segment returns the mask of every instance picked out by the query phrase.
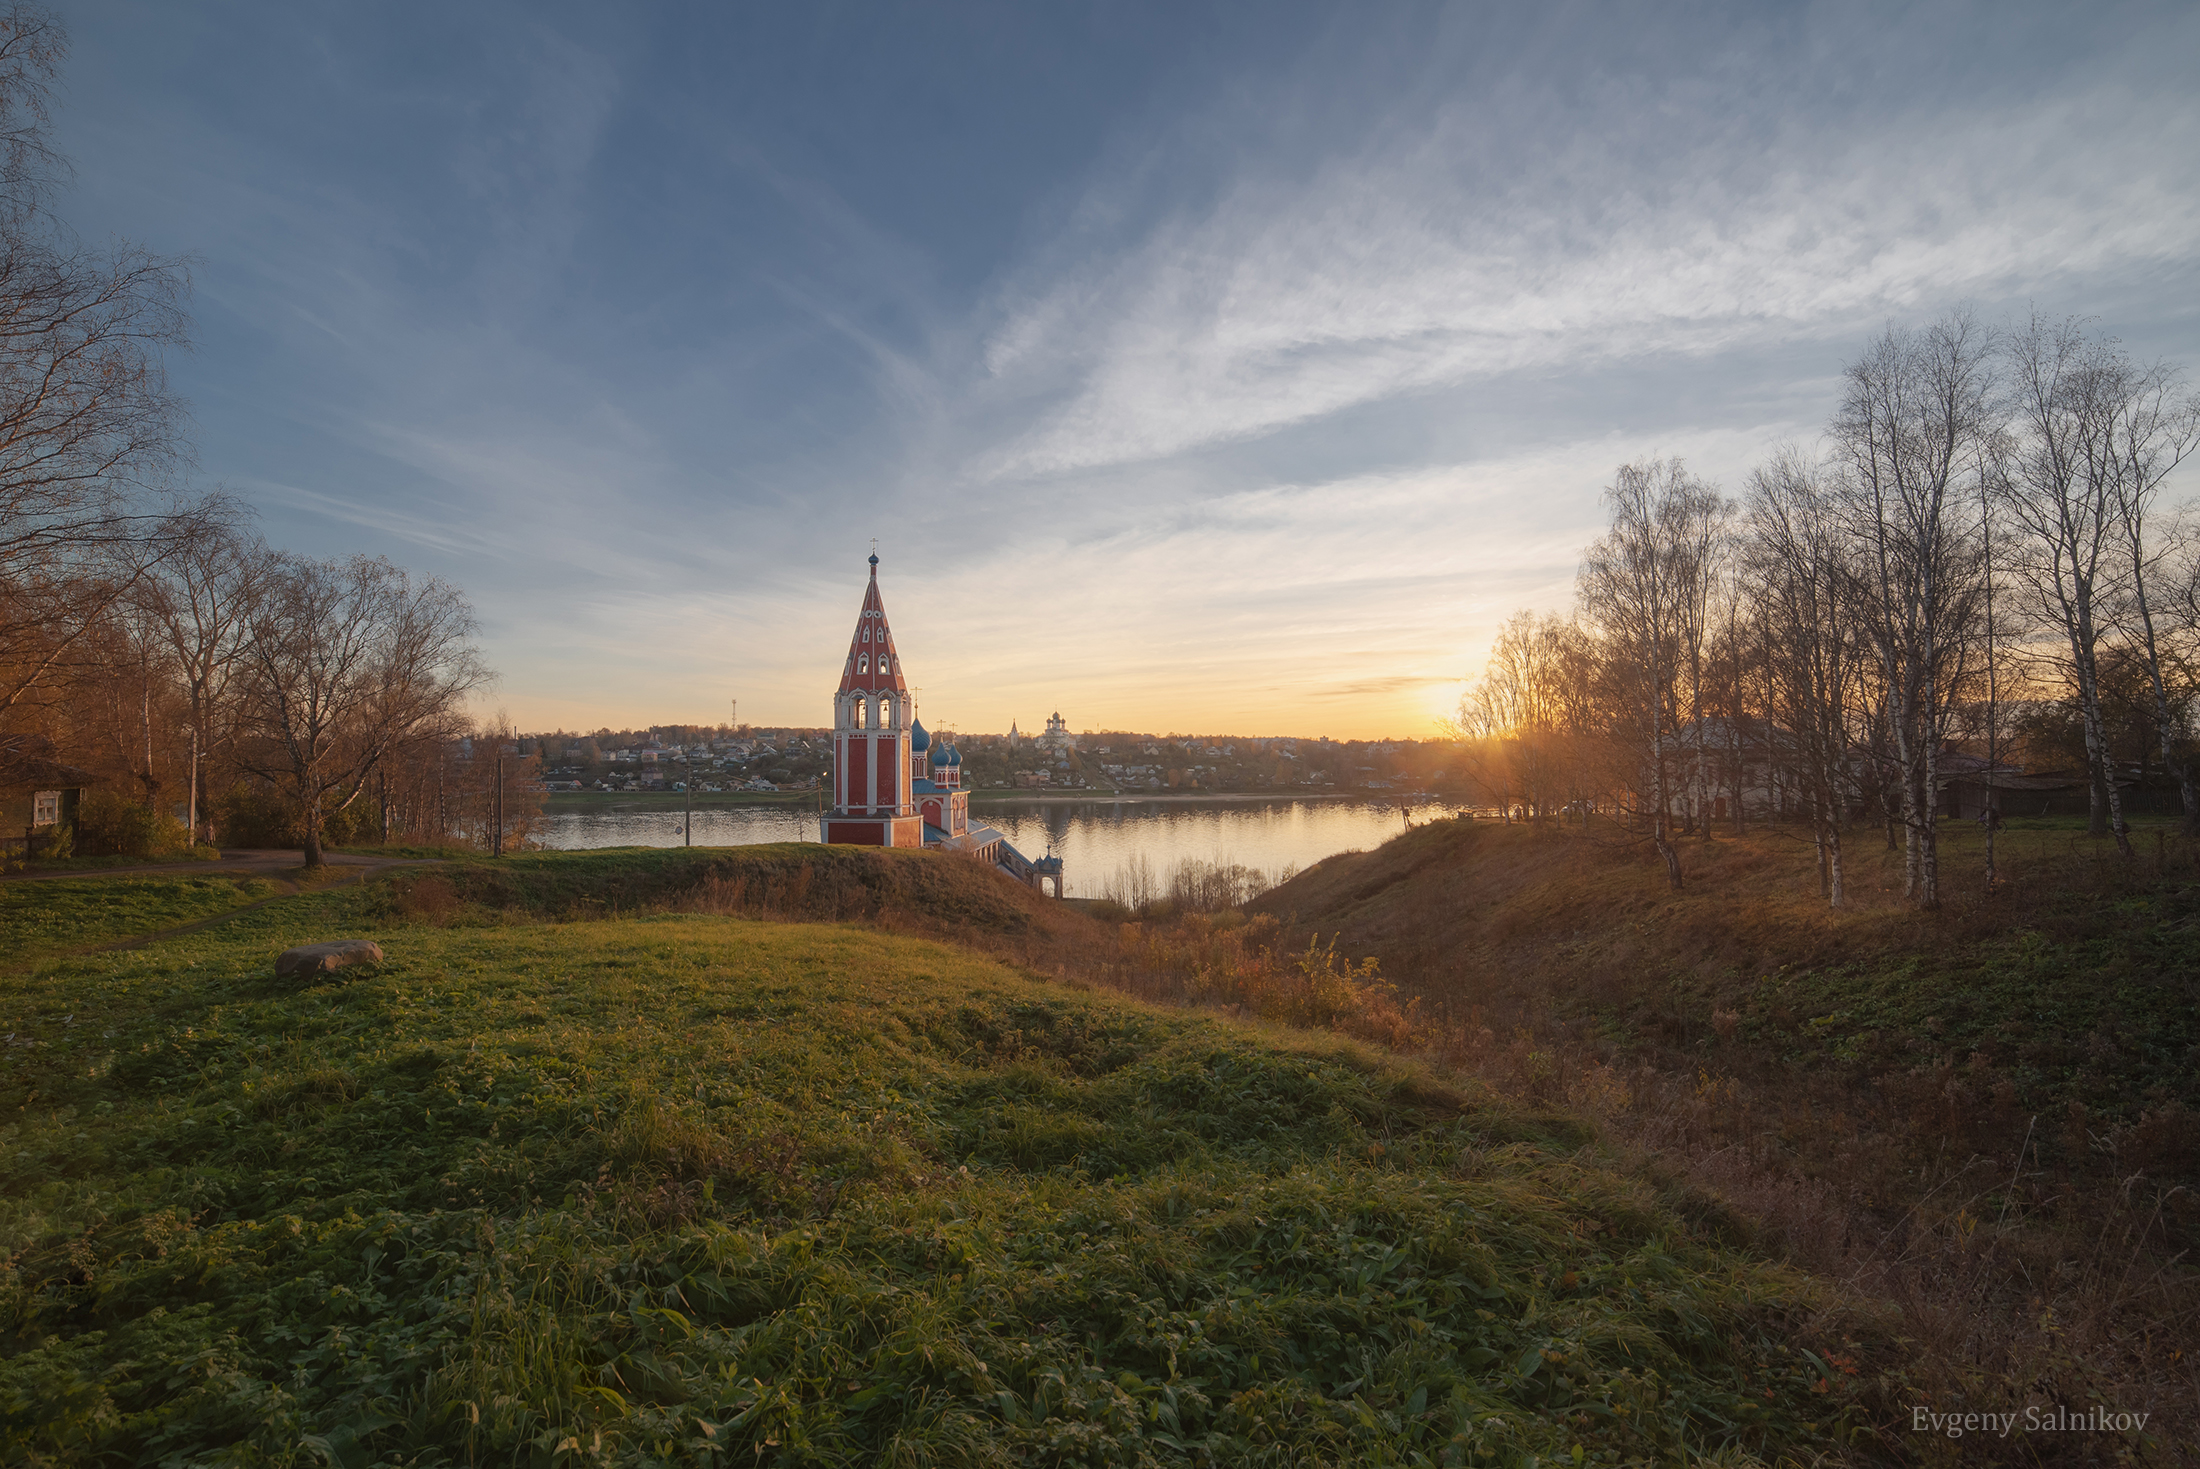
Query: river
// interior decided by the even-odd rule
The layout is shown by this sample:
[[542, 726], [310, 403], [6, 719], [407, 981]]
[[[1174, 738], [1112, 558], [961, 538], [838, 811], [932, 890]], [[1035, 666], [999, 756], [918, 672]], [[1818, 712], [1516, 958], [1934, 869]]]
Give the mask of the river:
[[[1024, 800], [973, 804], [971, 820], [996, 826], [1028, 858], [1053, 852], [1063, 858], [1065, 895], [1089, 897], [1120, 894], [1142, 876], [1165, 883], [1181, 863], [1227, 863], [1258, 869], [1272, 882], [1337, 852], [1370, 849], [1405, 829], [1400, 798], [1200, 800], [1102, 797], [1088, 800]], [[683, 843], [679, 808], [637, 805], [624, 809], [547, 812], [538, 834], [547, 847], [568, 850], [615, 846], [675, 846]], [[817, 818], [811, 810], [774, 806], [700, 808], [693, 813], [695, 846], [817, 840]], [[1415, 819], [1449, 814], [1449, 808], [1423, 799], [1414, 801]]]

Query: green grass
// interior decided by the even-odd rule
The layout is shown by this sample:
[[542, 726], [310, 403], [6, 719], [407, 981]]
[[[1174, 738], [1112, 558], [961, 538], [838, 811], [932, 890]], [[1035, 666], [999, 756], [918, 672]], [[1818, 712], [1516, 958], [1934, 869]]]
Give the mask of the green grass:
[[584, 852], [521, 854], [495, 861], [478, 859], [405, 874], [386, 889], [393, 913], [415, 913], [447, 901], [457, 905], [449, 921], [507, 921], [510, 917], [585, 919], [652, 911], [705, 892], [725, 906], [777, 916], [835, 919], [892, 916], [904, 922], [953, 933], [1022, 934], [1045, 928], [1054, 910], [1044, 901], [971, 861], [943, 861], [935, 854], [778, 842], [725, 848], [615, 848]]
[[[1599, 1169], [1576, 1126], [1460, 1096], [1335, 1040], [1279, 1038], [1033, 980], [964, 950], [862, 928], [703, 917], [406, 926], [381, 890], [339, 889], [272, 904], [202, 936], [0, 973], [0, 1251], [0, 1456], [13, 1463], [1405, 1463], [1632, 1462], [1829, 1447], [1855, 1412], [1841, 1374], [1795, 1345], [1792, 1323], [1818, 1303], [1806, 1282], [1701, 1239], [1640, 1182]], [[301, 990], [275, 983], [269, 959], [288, 943], [358, 933], [379, 939], [389, 962]], [[544, 858], [510, 879], [563, 902], [590, 862]]]
[[2187, 916], [2154, 899], [2123, 899], [2130, 928], [2060, 940], [2024, 926], [1957, 957], [1901, 958], [1768, 975], [1740, 1008], [1745, 1035], [1788, 1059], [1885, 1070], [1929, 1068], [1945, 1057], [1992, 1081], [2007, 1080], [2016, 1107], [2056, 1112], [2077, 1104], [2094, 1117], [2129, 1122], [2154, 1107], [2200, 1104], [2200, 1013], [2194, 1009], [2194, 961]]
[[149, 855], [118, 855], [112, 854], [42, 859], [31, 865], [30, 870], [43, 873], [62, 872], [101, 872], [117, 868], [219, 861], [220, 849], [209, 845], [198, 845]]
[[282, 891], [268, 881], [213, 875], [60, 879], [0, 883], [0, 965], [164, 930], [218, 914]]
[[[1941, 823], [1943, 911], [1919, 915], [1902, 900], [1900, 858], [1868, 827], [1847, 834], [1849, 907], [1835, 913], [1819, 898], [1810, 845], [1792, 830], [1764, 829], [1680, 847], [1688, 886], [1675, 894], [1639, 843], [1481, 822], [1431, 822], [1373, 852], [1333, 857], [1258, 900], [1254, 906], [1382, 959], [1385, 974], [1441, 1009], [1536, 1007], [1587, 1026], [1616, 1054], [1692, 1051], [1731, 1066], [1744, 1058], [1781, 1077], [1797, 1068], [1866, 1080], [1957, 1064], [1982, 1093], [2006, 1082], [2014, 1109], [2060, 1115], [2073, 1105], [2125, 1124], [2171, 1104], [2200, 1110], [2200, 970], [2191, 936], [2200, 914], [2200, 851], [2155, 824], [2135, 833], [2132, 863], [2084, 832], [2084, 818], [2013, 819], [1997, 841], [2002, 889], [1983, 893], [1983, 835], [1974, 822]], [[1724, 1010], [1737, 1016], [1739, 1051], [1715, 1039], [1714, 1017]]]

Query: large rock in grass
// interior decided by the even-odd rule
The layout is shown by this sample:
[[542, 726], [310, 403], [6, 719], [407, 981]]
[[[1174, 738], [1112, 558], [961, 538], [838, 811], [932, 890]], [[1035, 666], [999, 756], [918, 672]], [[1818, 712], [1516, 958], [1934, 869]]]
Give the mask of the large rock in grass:
[[275, 962], [277, 978], [308, 978], [332, 973], [355, 964], [381, 962], [385, 956], [378, 944], [367, 940], [343, 940], [295, 947], [284, 951]]

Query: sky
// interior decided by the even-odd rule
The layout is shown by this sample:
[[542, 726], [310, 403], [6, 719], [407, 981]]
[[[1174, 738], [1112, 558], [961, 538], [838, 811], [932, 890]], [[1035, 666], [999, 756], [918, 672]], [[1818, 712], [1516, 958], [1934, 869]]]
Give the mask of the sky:
[[316, 556], [376, 553], [465, 589], [500, 679], [486, 701], [526, 729], [826, 722], [875, 538], [885, 605], [926, 722], [972, 733], [1036, 727], [1058, 709], [1073, 728], [1411, 738], [1435, 734], [1512, 610], [1563, 609], [1617, 465], [1672, 454], [1732, 492], [1778, 443], [1815, 444], [1838, 401], [1841, 370], [1877, 332], [1963, 307], [1990, 321], [2082, 315], [2144, 357], [2200, 366], [2200, 6], [1840, 5], [759, 4], [79, 0], [59, 7], [74, 41], [54, 128], [77, 173], [61, 212], [88, 240], [124, 239], [191, 261], [196, 344], [168, 365], [194, 416], [195, 482], [245, 499], [271, 543]]

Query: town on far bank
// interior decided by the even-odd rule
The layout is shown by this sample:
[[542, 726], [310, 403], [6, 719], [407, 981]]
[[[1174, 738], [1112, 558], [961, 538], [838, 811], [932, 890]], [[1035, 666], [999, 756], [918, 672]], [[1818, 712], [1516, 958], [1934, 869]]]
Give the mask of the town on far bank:
[[[1039, 733], [951, 734], [963, 757], [963, 785], [975, 793], [1077, 792], [1083, 794], [1298, 794], [1464, 790], [1456, 744], [1439, 740], [1342, 741], [1321, 737], [1156, 734], [1125, 731], [1071, 731], [1057, 712]], [[814, 791], [830, 773], [832, 730], [828, 727], [665, 724], [639, 729], [536, 733], [509, 741], [513, 755], [538, 760], [542, 788], [552, 793], [780, 794]]]

